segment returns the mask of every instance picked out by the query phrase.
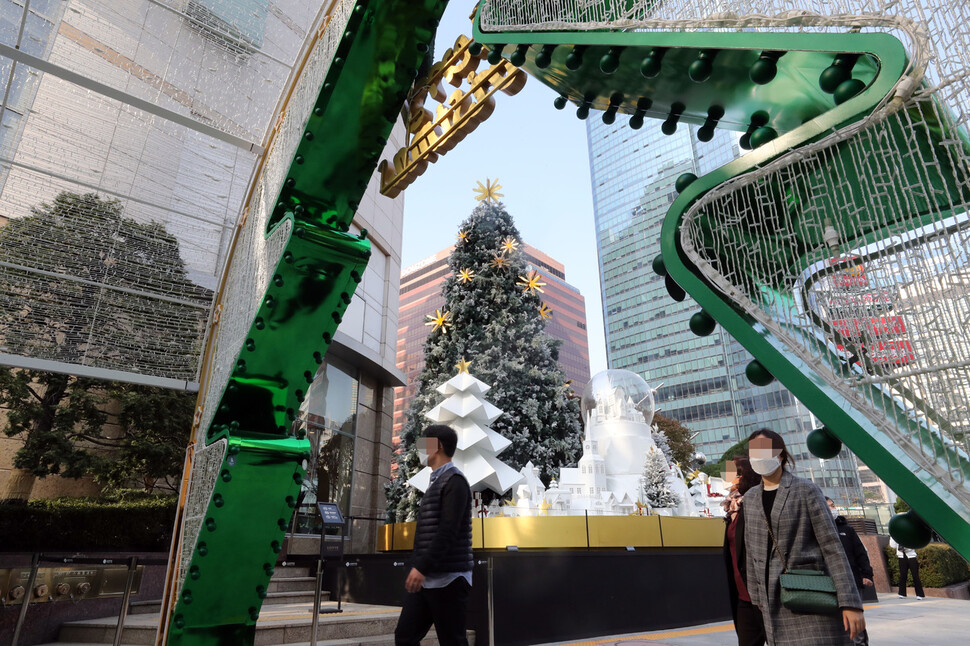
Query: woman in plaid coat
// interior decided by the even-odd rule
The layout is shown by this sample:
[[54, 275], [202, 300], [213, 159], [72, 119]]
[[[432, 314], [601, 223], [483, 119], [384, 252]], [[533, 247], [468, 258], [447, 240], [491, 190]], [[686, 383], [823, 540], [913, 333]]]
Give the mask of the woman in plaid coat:
[[[751, 600], [762, 612], [768, 644], [780, 646], [851, 646], [854, 639], [865, 627], [861, 601], [832, 519], [820, 490], [812, 481], [794, 476], [784, 467], [792, 462], [780, 435], [768, 429], [759, 429], [749, 437], [749, 458], [753, 469], [762, 476], [762, 483], [749, 490], [744, 499], [747, 586]], [[772, 544], [766, 520], [770, 518], [771, 528], [790, 569], [821, 569], [831, 576], [835, 584], [839, 609], [837, 614], [826, 615], [794, 613], [781, 605], [780, 575], [784, 569], [783, 562]]]

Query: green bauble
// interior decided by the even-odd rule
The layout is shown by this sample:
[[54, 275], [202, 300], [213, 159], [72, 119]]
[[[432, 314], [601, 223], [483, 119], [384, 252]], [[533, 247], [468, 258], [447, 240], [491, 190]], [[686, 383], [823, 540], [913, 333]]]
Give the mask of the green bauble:
[[755, 385], [761, 386], [765, 386], [771, 383], [774, 379], [773, 375], [757, 360], [753, 360], [746, 366], [745, 373], [748, 380]]
[[702, 310], [692, 315], [689, 321], [689, 326], [692, 332], [698, 336], [708, 336], [715, 330], [716, 322], [706, 311]]
[[834, 93], [839, 85], [850, 78], [851, 74], [850, 70], [842, 66], [837, 66], [833, 64], [827, 68], [820, 74], [819, 81], [819, 85], [822, 90], [827, 93]]
[[543, 47], [536, 55], [534, 61], [537, 68], [544, 69], [548, 67], [551, 63], [551, 57], [552, 51], [547, 47]]
[[611, 50], [600, 58], [599, 65], [601, 71], [605, 74], [613, 74], [618, 69], [619, 63], [619, 58], [617, 54]]
[[640, 72], [643, 77], [648, 78], [655, 78], [660, 72], [661, 66], [661, 62], [660, 58], [653, 55], [654, 54], [648, 54], [643, 60], [640, 67]]
[[510, 62], [517, 67], [521, 67], [526, 61], [526, 54], [529, 49], [529, 45], [523, 44], [518, 46], [514, 52], [509, 57]]
[[506, 46], [503, 44], [496, 44], [489, 52], [487, 56], [487, 60], [490, 64], [495, 65], [499, 63], [502, 59], [502, 49]]
[[777, 62], [769, 58], [758, 58], [749, 69], [749, 77], [752, 82], [758, 85], [763, 85], [767, 84], [774, 79], [777, 74]]
[[665, 287], [670, 297], [677, 302], [682, 302], [686, 297], [686, 293], [674, 280], [669, 274], [665, 276]]
[[932, 530], [919, 516], [912, 511], [894, 515], [890, 520], [888, 526], [890, 535], [899, 545], [912, 549], [919, 549], [926, 546], [932, 538]]
[[750, 144], [752, 148], [757, 148], [777, 138], [777, 132], [772, 128], [768, 126], [763, 126], [757, 129], [750, 135]]
[[564, 109], [568, 101], [566, 96], [560, 94], [554, 101], [554, 107], [558, 110]]
[[575, 48], [566, 56], [565, 63], [567, 69], [574, 71], [578, 70], [582, 66], [583, 58], [581, 54], [577, 52]]
[[688, 71], [688, 75], [691, 80], [698, 83], [704, 82], [709, 79], [712, 73], [713, 69], [712, 61], [708, 58], [698, 58], [690, 64]]
[[682, 173], [675, 181], [675, 190], [679, 193], [681, 193], [698, 178], [694, 173]]
[[864, 82], [858, 79], [849, 79], [839, 84], [834, 93], [835, 104], [839, 105], [854, 97], [864, 90], [865, 86]]
[[806, 444], [810, 452], [815, 456], [822, 459], [830, 459], [836, 457], [840, 452], [842, 448], [842, 442], [833, 434], [825, 426], [814, 430], [809, 433], [806, 439]]
[[662, 276], [666, 276], [667, 272], [665, 266], [662, 256], [662, 254], [658, 254], [652, 261], [652, 268], [654, 272], [658, 275]]

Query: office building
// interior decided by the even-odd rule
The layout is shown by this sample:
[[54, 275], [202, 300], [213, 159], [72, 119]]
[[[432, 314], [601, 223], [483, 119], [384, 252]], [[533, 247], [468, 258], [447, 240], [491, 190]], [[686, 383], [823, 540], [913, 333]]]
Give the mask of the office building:
[[679, 304], [669, 296], [663, 279], [652, 271], [652, 261], [660, 252], [660, 235], [664, 217], [677, 194], [673, 184], [681, 173], [705, 174], [739, 156], [736, 134], [719, 130], [711, 142], [698, 142], [694, 128], [682, 126], [671, 137], [662, 134], [657, 123], [648, 123], [638, 131], [628, 127], [629, 118], [620, 115], [612, 126], [590, 117], [587, 127], [608, 364], [610, 368], [633, 370], [658, 389], [656, 402], [661, 414], [680, 421], [696, 433], [694, 444], [713, 461], [757, 428], [768, 427], [783, 434], [797, 460], [797, 473], [814, 479], [837, 503], [844, 504], [863, 499], [855, 458], [844, 451], [837, 459], [821, 461], [809, 455], [804, 443], [806, 435], [819, 423], [778, 381], [762, 388], [748, 383], [743, 370], [752, 357], [719, 326], [707, 337], [696, 337], [689, 329], [688, 320], [700, 308], [688, 297]]

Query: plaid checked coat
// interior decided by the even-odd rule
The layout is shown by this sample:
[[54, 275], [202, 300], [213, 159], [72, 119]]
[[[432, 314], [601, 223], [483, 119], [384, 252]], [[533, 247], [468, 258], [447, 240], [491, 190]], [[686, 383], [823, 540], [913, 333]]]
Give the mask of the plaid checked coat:
[[[820, 489], [811, 481], [794, 476], [785, 470], [771, 511], [771, 527], [791, 569], [823, 569], [834, 579], [840, 608], [862, 609], [862, 604], [832, 518]], [[745, 515], [745, 541], [747, 565], [747, 584], [752, 603], [762, 610], [769, 645], [786, 646], [852, 646], [848, 634], [844, 629], [841, 613], [834, 615], [796, 614], [781, 606], [779, 577], [783, 570], [782, 561], [772, 547], [766, 525], [762, 499], [763, 485], [759, 484], [746, 493], [742, 507]], [[769, 563], [768, 578], [765, 582], [766, 558]]]

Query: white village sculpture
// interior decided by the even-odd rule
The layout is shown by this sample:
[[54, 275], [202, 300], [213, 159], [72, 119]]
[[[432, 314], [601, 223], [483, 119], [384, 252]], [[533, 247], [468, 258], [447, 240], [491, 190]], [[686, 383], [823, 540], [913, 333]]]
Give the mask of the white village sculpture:
[[[447, 397], [424, 416], [434, 422], [452, 427], [458, 435], [457, 449], [453, 461], [467, 479], [473, 492], [489, 489], [501, 495], [522, 480], [524, 476], [496, 457], [512, 443], [488, 426], [503, 413], [502, 411], [484, 399], [484, 395], [491, 387], [466, 372], [460, 372], [435, 390]], [[425, 467], [409, 480], [408, 484], [425, 493], [430, 484], [431, 468]]]
[[539, 470], [530, 463], [520, 472], [524, 482], [517, 488], [514, 505], [500, 508], [495, 502], [488, 513], [502, 515], [628, 515], [647, 504], [644, 493], [644, 466], [648, 455], [655, 451], [654, 461], [667, 470], [667, 480], [672, 496], [666, 499], [670, 506], [651, 508], [653, 513], [682, 516], [721, 515], [719, 490], [723, 482], [718, 478], [708, 480], [695, 478], [695, 486], [689, 487], [679, 465], [669, 465], [653, 440], [654, 390], [636, 373], [623, 370], [607, 370], [594, 375], [583, 393], [582, 410], [585, 425], [582, 456], [577, 466], [561, 468], [559, 480], [553, 479], [545, 489], [538, 477]]

